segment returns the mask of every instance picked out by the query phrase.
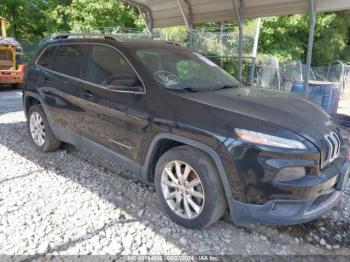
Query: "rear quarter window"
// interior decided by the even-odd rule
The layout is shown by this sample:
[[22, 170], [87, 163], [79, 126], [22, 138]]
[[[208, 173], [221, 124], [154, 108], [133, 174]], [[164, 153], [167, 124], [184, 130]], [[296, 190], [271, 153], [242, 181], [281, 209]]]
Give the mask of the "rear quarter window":
[[39, 57], [37, 61], [37, 64], [45, 68], [50, 68], [53, 56], [56, 48], [55, 46], [51, 46], [46, 49], [45, 50]]
[[52, 70], [66, 75], [78, 78], [80, 77], [84, 64], [84, 60], [86, 55], [88, 51], [88, 45], [62, 45], [58, 46], [53, 60], [52, 66]]

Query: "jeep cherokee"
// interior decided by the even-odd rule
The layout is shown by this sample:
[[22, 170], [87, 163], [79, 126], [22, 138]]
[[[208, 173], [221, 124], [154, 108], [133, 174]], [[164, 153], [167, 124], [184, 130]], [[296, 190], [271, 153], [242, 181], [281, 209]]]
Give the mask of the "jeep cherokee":
[[349, 177], [349, 159], [342, 152], [346, 149], [340, 133], [329, 115], [318, 106], [302, 98], [283, 92], [247, 87], [205, 57], [188, 49], [170, 43], [148, 40], [121, 40], [111, 36], [91, 37], [73, 37], [69, 35], [61, 35], [46, 42], [28, 67], [25, 80], [23, 100], [29, 133], [37, 149], [43, 152], [55, 151], [64, 142], [89, 150], [128, 168], [138, 178], [154, 184], [163, 210], [175, 222], [189, 228], [203, 228], [217, 221], [227, 210], [235, 224], [257, 222], [271, 224], [296, 224], [312, 220], [334, 207], [340, 198]]

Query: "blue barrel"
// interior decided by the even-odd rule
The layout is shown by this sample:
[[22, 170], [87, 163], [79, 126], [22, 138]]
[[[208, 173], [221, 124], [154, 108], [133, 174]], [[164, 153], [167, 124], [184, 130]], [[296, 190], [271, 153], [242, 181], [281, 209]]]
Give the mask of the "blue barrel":
[[[313, 102], [321, 106], [327, 113], [332, 114], [336, 114], [338, 107], [340, 95], [340, 83], [332, 82], [310, 81], [308, 91], [308, 99]], [[303, 95], [303, 82], [297, 81], [298, 82], [293, 82], [291, 92]]]

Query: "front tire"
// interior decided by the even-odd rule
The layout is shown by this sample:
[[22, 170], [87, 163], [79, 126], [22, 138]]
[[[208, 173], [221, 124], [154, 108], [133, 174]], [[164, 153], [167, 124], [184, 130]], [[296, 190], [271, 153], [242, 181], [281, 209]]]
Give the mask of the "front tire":
[[41, 105], [35, 104], [29, 108], [27, 116], [27, 127], [31, 138], [35, 146], [39, 151], [44, 152], [49, 152], [57, 150], [60, 147], [61, 143], [54, 135], [50, 127], [46, 117], [43, 111]]
[[157, 193], [163, 209], [170, 218], [177, 223], [185, 227], [193, 229], [198, 229], [206, 227], [218, 221], [223, 215], [227, 207], [224, 191], [218, 172], [212, 160], [204, 153], [188, 146], [180, 146], [172, 149], [163, 154], [158, 161], [155, 172], [155, 185]]

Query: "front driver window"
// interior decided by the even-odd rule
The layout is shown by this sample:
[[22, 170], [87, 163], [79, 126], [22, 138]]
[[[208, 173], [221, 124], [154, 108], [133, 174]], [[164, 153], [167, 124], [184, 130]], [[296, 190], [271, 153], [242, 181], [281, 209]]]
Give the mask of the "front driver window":
[[110, 47], [104, 46], [93, 46], [91, 53], [87, 63], [87, 68], [86, 81], [105, 87], [110, 84], [116, 79], [120, 79], [131, 76], [137, 77], [135, 72], [128, 62], [124, 58], [119, 52], [114, 49]]

